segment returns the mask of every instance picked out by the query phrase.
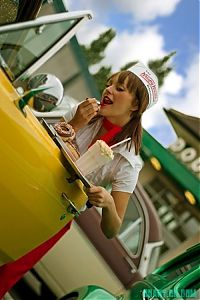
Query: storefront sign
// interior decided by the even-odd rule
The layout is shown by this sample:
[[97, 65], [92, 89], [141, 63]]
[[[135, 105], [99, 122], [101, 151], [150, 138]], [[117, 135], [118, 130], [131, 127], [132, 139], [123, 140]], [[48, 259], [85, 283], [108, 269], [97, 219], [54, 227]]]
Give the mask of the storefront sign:
[[188, 167], [192, 169], [192, 171], [196, 173], [200, 172], [200, 157], [197, 157], [198, 153], [197, 154], [197, 150], [192, 147], [187, 147], [184, 139], [180, 137], [178, 137], [175, 143], [171, 145], [170, 145], [169, 149], [176, 154], [178, 154], [178, 155], [180, 159], [183, 163], [187, 164]]

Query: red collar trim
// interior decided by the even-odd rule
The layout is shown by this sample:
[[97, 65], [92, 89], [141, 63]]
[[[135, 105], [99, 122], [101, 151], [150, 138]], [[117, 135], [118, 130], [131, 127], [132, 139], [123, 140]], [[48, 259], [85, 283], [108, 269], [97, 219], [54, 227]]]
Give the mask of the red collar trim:
[[98, 138], [104, 141], [109, 145], [112, 145], [112, 141], [117, 134], [122, 131], [122, 127], [119, 126], [112, 123], [108, 120], [105, 117], [103, 120], [103, 125], [102, 123], [103, 127], [109, 132], [107, 132], [103, 135], [100, 137]]
[[[113, 144], [113, 140], [116, 135], [120, 132], [122, 131], [122, 127], [121, 127], [117, 125], [115, 125], [108, 120], [104, 117], [103, 119], [102, 126], [108, 131], [97, 139], [102, 140], [105, 142], [110, 146]], [[89, 147], [93, 144], [92, 142]]]
[[122, 129], [123, 128], [119, 126], [112, 123], [107, 119], [104, 117], [103, 120], [103, 127], [107, 130], [109, 131], [115, 129], [115, 130], [120, 132]]

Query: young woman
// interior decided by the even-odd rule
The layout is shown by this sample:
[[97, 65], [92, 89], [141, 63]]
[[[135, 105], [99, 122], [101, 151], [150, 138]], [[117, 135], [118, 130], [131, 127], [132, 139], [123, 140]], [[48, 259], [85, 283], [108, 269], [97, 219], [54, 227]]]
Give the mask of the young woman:
[[[115, 236], [119, 230], [122, 223], [130, 195], [133, 191], [137, 182], [138, 175], [142, 165], [141, 161], [138, 155], [141, 143], [142, 128], [141, 119], [142, 115], [147, 108], [157, 101], [157, 92], [158, 88], [157, 79], [153, 72], [140, 62], [129, 70], [116, 73], [108, 79], [106, 88], [103, 92], [100, 105], [98, 105], [96, 99], [92, 98], [88, 98], [63, 117], [74, 129], [76, 133], [76, 140], [80, 153], [83, 154], [88, 148], [92, 144], [98, 139], [103, 140], [109, 145], [130, 137], [131, 139], [127, 144], [123, 144], [113, 149], [114, 153], [114, 160], [86, 177], [95, 185], [91, 188], [87, 192], [89, 202], [93, 205], [102, 208], [102, 214], [101, 227], [103, 232], [107, 238], [111, 238]], [[104, 188], [109, 184], [111, 185], [111, 194]]]
[[[129, 70], [116, 73], [108, 79], [106, 88], [103, 93], [100, 106], [94, 98], [90, 98], [73, 108], [71, 112], [65, 115], [64, 119], [71, 124], [76, 133], [76, 141], [81, 154], [87, 151], [88, 147], [98, 139], [103, 139], [109, 146], [128, 137], [132, 139], [125, 145], [120, 145], [114, 149], [114, 159], [106, 165], [87, 176], [93, 185], [87, 192], [89, 202], [94, 206], [102, 208], [102, 215], [101, 228], [106, 237], [111, 238], [115, 236], [119, 230], [124, 216], [130, 195], [133, 191], [137, 182], [138, 175], [142, 165], [138, 155], [141, 143], [142, 126], [141, 125], [141, 118], [144, 111], [153, 104], [157, 102], [157, 96], [158, 86], [156, 76], [145, 66], [141, 63], [138, 63]], [[28, 253], [16, 261], [7, 264], [0, 267], [0, 298], [29, 270], [41, 259], [70, 228], [70, 224], [67, 224], [63, 229], [50, 239]], [[111, 193], [105, 189], [108, 183], [111, 185]]]

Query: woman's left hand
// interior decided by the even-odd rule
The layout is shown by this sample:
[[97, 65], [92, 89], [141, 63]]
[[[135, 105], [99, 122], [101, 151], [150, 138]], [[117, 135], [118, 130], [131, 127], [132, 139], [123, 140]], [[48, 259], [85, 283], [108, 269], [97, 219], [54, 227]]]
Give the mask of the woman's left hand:
[[102, 187], [98, 186], [92, 186], [92, 187], [87, 189], [86, 192], [86, 193], [88, 197], [89, 202], [93, 205], [97, 207], [105, 208], [110, 206], [114, 203], [113, 198], [111, 195], [107, 190]]
[[127, 207], [130, 194], [125, 192], [114, 191], [110, 194], [107, 190], [102, 187], [98, 186], [93, 186], [90, 188], [86, 189], [86, 193], [88, 197], [89, 202], [94, 206], [102, 208], [101, 228], [104, 234], [107, 238], [112, 238], [116, 236], [119, 231], [120, 227], [122, 223], [126, 208]]

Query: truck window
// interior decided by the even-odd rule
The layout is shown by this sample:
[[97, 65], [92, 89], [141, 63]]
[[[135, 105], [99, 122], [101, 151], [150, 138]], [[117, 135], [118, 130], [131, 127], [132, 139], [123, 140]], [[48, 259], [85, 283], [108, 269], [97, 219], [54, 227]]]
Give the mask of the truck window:
[[[79, 14], [75, 13], [65, 13], [38, 18], [37, 20], [16, 24], [5, 25], [0, 27], [0, 62], [2, 67], [11, 81], [14, 81], [30, 67], [39, 61], [45, 53], [54, 51], [52, 49], [57, 47], [56, 43], [66, 43], [75, 32], [75, 31], [82, 19], [90, 17], [86, 14]], [[66, 40], [67, 33], [70, 37]], [[51, 52], [47, 59], [52, 56]], [[40, 64], [40, 65], [44, 63], [44, 59]], [[26, 27], [22, 25], [26, 23]]]

